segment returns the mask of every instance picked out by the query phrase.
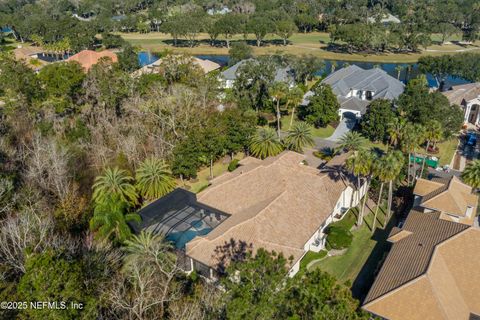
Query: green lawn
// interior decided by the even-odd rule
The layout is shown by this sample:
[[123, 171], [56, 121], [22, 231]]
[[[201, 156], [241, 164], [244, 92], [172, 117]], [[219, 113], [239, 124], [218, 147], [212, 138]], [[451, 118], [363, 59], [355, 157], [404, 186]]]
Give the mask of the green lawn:
[[[255, 55], [259, 55], [270, 54], [279, 51], [286, 53], [298, 55], [307, 53], [315, 55], [325, 59], [356, 61], [385, 62], [396, 62], [400, 63], [415, 62], [423, 55], [440, 55], [446, 53], [452, 53], [464, 51], [465, 47], [455, 44], [448, 44], [442, 45], [438, 44], [438, 34], [431, 37], [436, 41], [429, 49], [418, 53], [381, 53], [375, 54], [353, 53], [354, 54], [333, 52], [326, 49], [330, 40], [328, 33], [322, 32], [314, 32], [310, 33], [296, 33], [289, 39], [290, 43], [284, 47], [279, 37], [275, 35], [268, 35], [265, 39], [264, 45], [260, 47], [252, 46]], [[132, 44], [141, 47], [146, 50], [155, 51], [162, 51], [166, 49], [176, 51], [187, 52], [194, 55], [208, 54], [227, 55], [229, 50], [225, 47], [213, 47], [208, 44], [208, 34], [199, 34], [196, 40], [200, 40], [197, 45], [191, 48], [186, 45], [181, 47], [172, 47], [171, 35], [160, 33], [152, 32], [147, 34], [133, 33], [119, 33], [123, 38]], [[233, 41], [244, 41], [243, 35], [238, 35], [233, 38]], [[248, 35], [247, 39], [251, 44], [255, 43], [253, 35]], [[475, 46], [468, 46], [468, 50], [479, 51], [480, 48]], [[479, 45], [480, 41], [476, 41], [475, 45]], [[219, 40], [224, 40], [220, 35]]]
[[302, 259], [300, 263], [300, 270], [305, 271], [308, 264], [313, 261], [322, 259], [326, 257], [327, 253], [327, 251], [325, 250], [321, 250], [318, 252], [308, 251]]
[[457, 148], [458, 142], [459, 142], [457, 137], [453, 137], [452, 139], [444, 141], [440, 143], [438, 143], [439, 153], [435, 155], [435, 156], [439, 158], [439, 162], [440, 166], [448, 165], [452, 162], [451, 161], [455, 154]]
[[[207, 167], [200, 170], [197, 175], [197, 178], [192, 181], [186, 180], [182, 183], [180, 179], [177, 179], [177, 185], [180, 187], [185, 187], [190, 191], [196, 193], [200, 192], [204, 189], [209, 185], [210, 169], [211, 168]], [[228, 163], [224, 163], [220, 160], [213, 164], [213, 176], [217, 177], [224, 173], [228, 171]], [[244, 153], [239, 153], [233, 158], [240, 159], [244, 158]]]
[[[344, 255], [328, 257], [312, 265], [310, 269], [318, 268], [335, 276], [339, 282], [344, 283], [348, 281], [353, 283], [369, 258], [371, 259], [372, 253], [377, 244], [383, 247], [384, 237], [380, 237], [382, 238], [381, 244], [372, 234], [371, 229], [373, 218], [373, 213], [369, 213], [365, 218], [365, 221], [359, 229], [352, 231], [353, 237], [352, 245], [347, 250]], [[383, 226], [385, 219], [385, 215], [383, 211], [379, 211], [377, 225], [379, 228], [375, 233], [384, 233]], [[345, 219], [349, 219], [356, 216], [355, 215], [345, 216]], [[380, 250], [374, 254], [383, 255], [383, 251]], [[372, 263], [372, 268], [376, 268], [376, 263]], [[344, 223], [351, 224], [348, 220]], [[373, 273], [374, 269], [370, 271]], [[367, 208], [366, 212], [369, 212]]]
[[[331, 136], [335, 130], [335, 128], [329, 125], [326, 126], [328, 127], [322, 128], [313, 128], [312, 133], [314, 137], [323, 138], [327, 138]], [[281, 127], [283, 131], [287, 131], [290, 127], [290, 116], [283, 116], [281, 120]], [[294, 122], [299, 121], [301, 120], [296, 119], [295, 118]]]

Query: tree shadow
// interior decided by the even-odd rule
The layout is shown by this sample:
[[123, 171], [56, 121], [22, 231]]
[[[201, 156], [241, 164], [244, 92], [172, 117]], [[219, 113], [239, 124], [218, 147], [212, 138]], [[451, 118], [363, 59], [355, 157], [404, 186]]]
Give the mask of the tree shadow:
[[248, 244], [247, 242], [231, 238], [229, 241], [225, 241], [224, 245], [220, 245], [215, 248], [213, 257], [216, 262], [215, 265], [216, 272], [220, 275], [225, 275], [228, 265], [233, 262], [240, 262], [245, 261], [249, 254], [251, 254], [253, 247], [252, 243]]

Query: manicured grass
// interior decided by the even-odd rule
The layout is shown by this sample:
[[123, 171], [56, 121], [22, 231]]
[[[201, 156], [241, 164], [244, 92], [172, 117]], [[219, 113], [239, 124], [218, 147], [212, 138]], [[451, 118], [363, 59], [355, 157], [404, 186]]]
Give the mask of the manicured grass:
[[[193, 182], [185, 180], [183, 185], [180, 179], [177, 180], [177, 185], [180, 187], [188, 186], [187, 189], [192, 192], [197, 193], [208, 187], [209, 183], [210, 172], [210, 168], [208, 167], [202, 169], [198, 172], [197, 177]], [[213, 164], [213, 177], [217, 177], [224, 173], [228, 171], [228, 167], [229, 163], [224, 163], [220, 160]], [[239, 159], [243, 159], [245, 154], [239, 153], [233, 158]]]
[[313, 261], [322, 259], [326, 257], [328, 253], [326, 250], [321, 250], [318, 252], [308, 251], [302, 259], [300, 263], [300, 269], [304, 271], [305, 271], [308, 264]]
[[[480, 50], [480, 48], [475, 46], [461, 46], [457, 44], [452, 44], [438, 45], [439, 35], [434, 35], [435, 44], [420, 53], [383, 53], [373, 54], [355, 53], [351, 54], [347, 53], [339, 53], [326, 50], [330, 39], [328, 33], [320, 32], [313, 32], [311, 33], [297, 33], [291, 36], [288, 46], [283, 46], [279, 37], [274, 35], [267, 36], [264, 43], [261, 47], [252, 46], [255, 55], [259, 55], [270, 54], [279, 51], [286, 53], [298, 55], [307, 53], [315, 55], [325, 59], [356, 61], [383, 62], [396, 62], [400, 63], [415, 62], [423, 55], [438, 55], [449, 53], [461, 52], [467, 50]], [[194, 55], [210, 54], [225, 55], [229, 53], [227, 47], [213, 47], [208, 44], [208, 34], [199, 34], [198, 39], [199, 43], [192, 48], [188, 47], [185, 41], [180, 40], [184, 46], [180, 47], [172, 47], [171, 35], [153, 32], [148, 34], [130, 33], [119, 33], [123, 38], [132, 44], [141, 47], [146, 50], [155, 51], [161, 51], [167, 49], [179, 52], [187, 52]], [[243, 35], [238, 35], [233, 38], [233, 41], [244, 41]], [[247, 40], [249, 43], [254, 44], [254, 40], [253, 35], [248, 35]], [[475, 45], [479, 45], [480, 41], [476, 41]], [[224, 40], [220, 35], [219, 40]]]
[[[373, 212], [366, 215], [364, 222], [360, 228], [352, 231], [353, 237], [353, 242], [344, 255], [328, 257], [312, 265], [310, 269], [318, 268], [335, 276], [339, 282], [343, 283], [347, 281], [352, 283], [357, 277], [378, 242], [372, 235], [371, 228], [373, 220]], [[381, 211], [379, 211], [377, 225], [381, 232], [382, 232], [385, 219], [385, 214]], [[372, 274], [375, 270], [371, 270]], [[367, 208], [366, 213], [369, 212]]]
[[[331, 136], [335, 130], [336, 129], [329, 125], [326, 126], [328, 127], [322, 128], [315, 128], [315, 126], [312, 130], [312, 133], [314, 137], [323, 138], [327, 138]], [[287, 131], [290, 127], [290, 115], [286, 116], [283, 116], [281, 120], [281, 127], [283, 131]], [[300, 121], [301, 120], [295, 119], [294, 122]]]
[[459, 142], [457, 137], [453, 137], [453, 138], [442, 142], [437, 144], [437, 145], [439, 149], [439, 153], [433, 156], [435, 156], [439, 158], [439, 165], [442, 166], [446, 165], [450, 165], [451, 161], [455, 154], [457, 148], [458, 142]]

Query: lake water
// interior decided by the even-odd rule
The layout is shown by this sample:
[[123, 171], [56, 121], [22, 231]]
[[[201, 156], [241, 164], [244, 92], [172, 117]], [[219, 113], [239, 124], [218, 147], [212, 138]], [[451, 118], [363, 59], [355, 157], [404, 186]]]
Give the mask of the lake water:
[[[385, 71], [390, 75], [397, 78], [398, 72], [396, 68], [400, 65], [402, 68], [399, 79], [405, 83], [409, 80], [418, 76], [420, 72], [417, 64], [395, 63], [384, 63], [362, 62], [339, 60], [324, 60], [325, 66], [321, 69], [317, 71], [317, 75], [326, 76], [332, 72], [332, 65], [335, 65], [335, 70], [338, 70], [347, 64], [350, 65], [354, 64], [364, 69], [370, 69], [376, 67], [378, 67]], [[227, 65], [229, 61], [229, 56], [225, 55], [198, 55], [197, 57], [201, 59], [207, 59], [217, 63], [223, 66]], [[143, 66], [153, 62], [158, 59], [158, 57], [147, 52], [140, 52], [138, 55], [140, 65]], [[449, 76], [446, 80], [445, 87], [448, 88], [449, 86], [470, 83], [467, 80], [460, 78]], [[431, 74], [427, 74], [428, 83], [430, 87], [436, 87], [437, 85], [435, 78]]]

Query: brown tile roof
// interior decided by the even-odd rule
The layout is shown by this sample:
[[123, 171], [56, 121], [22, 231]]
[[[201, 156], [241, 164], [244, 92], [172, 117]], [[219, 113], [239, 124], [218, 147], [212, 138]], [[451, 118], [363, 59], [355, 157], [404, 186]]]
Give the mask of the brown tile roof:
[[[178, 55], [178, 59], [184, 59], [185, 62], [191, 61], [195, 65], [197, 66], [206, 74], [215, 70], [219, 69], [221, 66], [217, 63], [210, 60], [202, 59], [195, 57], [190, 57], [182, 55]], [[132, 76], [136, 77], [145, 74], [153, 73], [157, 73], [160, 71], [160, 67], [163, 59], [158, 59], [152, 63], [144, 66], [137, 70], [132, 73]]]
[[270, 251], [283, 252], [286, 257], [293, 256], [295, 263], [304, 253], [304, 245], [332, 212], [341, 194], [347, 187], [342, 180], [333, 180], [326, 174], [321, 174], [317, 169], [301, 164], [306, 156], [290, 151], [259, 161], [247, 158], [242, 161], [243, 165], [232, 172], [213, 180], [210, 187], [198, 194], [198, 201], [209, 206], [216, 208], [231, 215], [228, 219], [205, 236], [197, 237], [186, 244], [186, 254], [205, 264], [212, 266], [216, 265], [215, 249], [233, 239], [251, 244], [254, 250], [263, 247]]
[[[430, 319], [447, 319], [452, 320], [463, 319], [468, 320], [473, 315], [480, 313], [480, 300], [477, 295], [480, 290], [480, 253], [477, 246], [480, 241], [480, 229], [470, 227], [459, 232], [455, 235], [438, 244], [434, 249], [426, 271], [418, 277], [364, 305], [365, 309], [375, 314], [392, 320], [399, 319], [419, 320]], [[416, 263], [412, 259], [411, 264]]]
[[480, 96], [480, 84], [478, 81], [477, 83], [473, 83], [455, 86], [452, 87], [452, 89], [444, 92], [443, 93], [447, 98], [451, 104], [462, 105], [463, 101], [469, 101], [476, 98]]
[[108, 50], [106, 50], [99, 52], [94, 51], [90, 50], [84, 50], [68, 58], [67, 61], [78, 61], [87, 72], [94, 64], [98, 63], [100, 59], [106, 57], [110, 58], [114, 62], [119, 62], [116, 54]]
[[435, 246], [456, 234], [468, 228], [469, 226], [439, 219], [439, 212], [427, 213], [415, 211], [411, 211], [406, 220], [402, 230], [411, 232], [411, 234], [394, 243], [380, 271], [365, 300], [366, 304], [414, 279], [424, 273], [427, 268]]
[[[445, 214], [448, 214], [456, 216], [465, 220], [463, 222], [471, 224], [473, 221], [472, 219], [475, 214], [478, 201], [478, 196], [472, 193], [472, 188], [462, 182], [457, 177], [453, 176], [448, 180], [437, 180], [433, 181], [422, 179], [418, 179], [413, 193], [422, 197], [420, 205], [422, 207], [439, 211]], [[467, 216], [467, 207], [471, 207], [472, 212], [471, 216]]]

